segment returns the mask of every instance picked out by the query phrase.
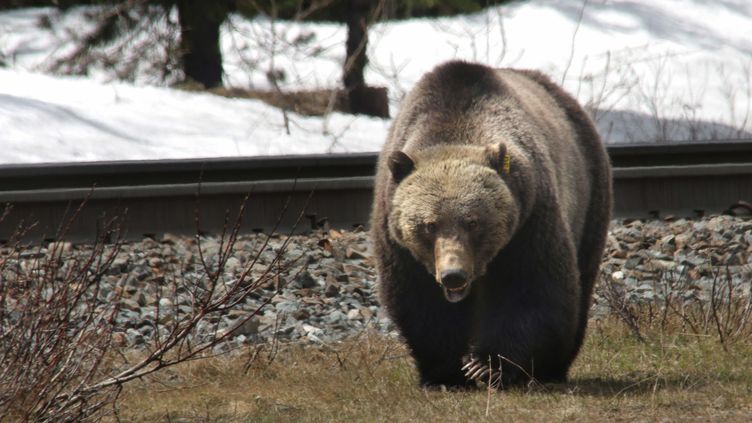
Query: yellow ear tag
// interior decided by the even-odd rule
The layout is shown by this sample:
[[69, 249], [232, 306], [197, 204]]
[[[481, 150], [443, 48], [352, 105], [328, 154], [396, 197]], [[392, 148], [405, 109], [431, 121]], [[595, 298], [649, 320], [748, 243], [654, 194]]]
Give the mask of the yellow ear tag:
[[511, 158], [508, 153], [504, 155], [503, 164], [503, 168], [502, 166], [503, 173], [509, 174], [510, 173], [511, 163]]

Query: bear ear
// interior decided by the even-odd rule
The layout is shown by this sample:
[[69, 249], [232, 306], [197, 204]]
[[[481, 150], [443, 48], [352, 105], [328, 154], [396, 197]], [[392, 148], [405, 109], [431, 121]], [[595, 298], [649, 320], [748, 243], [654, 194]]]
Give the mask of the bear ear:
[[511, 158], [508, 153], [506, 145], [502, 142], [485, 146], [485, 152], [489, 165], [500, 174], [510, 174]]
[[413, 160], [405, 153], [401, 151], [395, 151], [390, 156], [388, 160], [388, 166], [396, 183], [399, 183], [413, 171], [415, 166]]

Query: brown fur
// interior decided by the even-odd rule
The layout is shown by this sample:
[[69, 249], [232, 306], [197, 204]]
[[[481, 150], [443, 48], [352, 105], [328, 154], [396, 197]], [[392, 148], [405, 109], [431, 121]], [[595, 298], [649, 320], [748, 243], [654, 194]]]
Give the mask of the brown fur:
[[[424, 384], [466, 385], [468, 381], [460, 370], [462, 358], [469, 354], [495, 358], [502, 355], [523, 369], [496, 361], [506, 383], [524, 381], [529, 375], [544, 380], [563, 379], [583, 340], [593, 286], [604, 246], [611, 201], [610, 169], [605, 151], [590, 120], [574, 100], [544, 76], [534, 71], [499, 70], [462, 62], [448, 62], [424, 76], [402, 105], [382, 152], [377, 169], [372, 229], [383, 304], [410, 346]], [[467, 288], [448, 289], [457, 274], [467, 278]], [[503, 171], [503, 154], [511, 156], [510, 173]]]

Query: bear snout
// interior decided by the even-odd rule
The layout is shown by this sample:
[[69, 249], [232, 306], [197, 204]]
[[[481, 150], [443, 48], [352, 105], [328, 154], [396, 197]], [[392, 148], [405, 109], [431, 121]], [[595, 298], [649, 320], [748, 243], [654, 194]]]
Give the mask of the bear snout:
[[440, 239], [437, 241], [435, 249], [436, 257], [435, 263], [436, 267], [435, 276], [444, 293], [445, 298], [450, 302], [455, 303], [461, 301], [466, 298], [469, 293], [471, 283], [473, 278], [472, 261], [466, 245], [464, 245], [456, 239]]
[[470, 291], [470, 287], [471, 281], [466, 272], [461, 269], [449, 269], [441, 272], [439, 282], [443, 291], [443, 293], [447, 301], [454, 303], [460, 302], [467, 297]]
[[458, 290], [464, 288], [468, 283], [468, 275], [464, 270], [460, 269], [449, 269], [441, 272], [440, 277], [441, 282], [443, 286], [450, 290]]
[[444, 283], [444, 274], [449, 275], [454, 274], [449, 279], [463, 279], [461, 285], [473, 278], [473, 261], [469, 246], [467, 242], [463, 242], [459, 237], [440, 237], [435, 241], [434, 252], [435, 274], [438, 283]]

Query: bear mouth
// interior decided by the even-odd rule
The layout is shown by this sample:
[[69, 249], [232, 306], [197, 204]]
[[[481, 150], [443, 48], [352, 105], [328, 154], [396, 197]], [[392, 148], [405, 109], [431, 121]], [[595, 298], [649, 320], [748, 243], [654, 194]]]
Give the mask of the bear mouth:
[[454, 303], [459, 302], [466, 298], [470, 290], [469, 287], [471, 282], [467, 281], [463, 285], [455, 287], [449, 287], [445, 285], [442, 285], [445, 297], [448, 301]]

